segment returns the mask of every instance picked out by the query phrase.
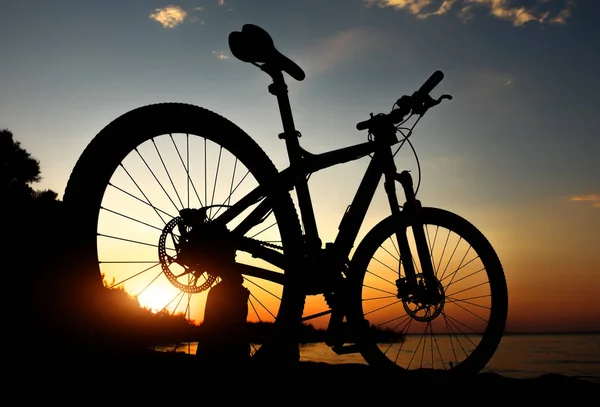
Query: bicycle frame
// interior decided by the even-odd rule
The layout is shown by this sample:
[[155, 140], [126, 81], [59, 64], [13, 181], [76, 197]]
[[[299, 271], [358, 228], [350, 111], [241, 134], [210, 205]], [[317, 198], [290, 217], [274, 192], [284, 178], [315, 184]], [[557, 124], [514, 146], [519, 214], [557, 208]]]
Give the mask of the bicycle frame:
[[[277, 97], [284, 132], [278, 136], [285, 140], [289, 158], [290, 166], [279, 173], [273, 187], [290, 191], [295, 188], [301, 217], [304, 228], [305, 254], [311, 269], [325, 269], [319, 265], [320, 256], [317, 255], [322, 249], [307, 181], [308, 175], [332, 166], [361, 158], [370, 154], [374, 154], [371, 160], [349, 208], [340, 222], [335, 242], [326, 246], [331, 255], [327, 267], [338, 272], [342, 270], [356, 239], [381, 177], [385, 177], [385, 188], [392, 214], [397, 216], [401, 211], [396, 195], [395, 180], [402, 184], [407, 200], [406, 207], [416, 216], [420, 204], [415, 198], [410, 175], [406, 171], [398, 175], [390, 147], [398, 142], [394, 128], [370, 141], [318, 154], [310, 154], [299, 145], [299, 134], [295, 127], [285, 83], [281, 71], [269, 72], [268, 68], [263, 68], [274, 80], [268, 90]], [[231, 207], [218, 219], [226, 224], [251, 205], [265, 197], [266, 193], [260, 185]], [[404, 230], [397, 230], [397, 237], [409, 289], [414, 290], [416, 283], [416, 273], [413, 265], [407, 238]], [[240, 237], [263, 219], [270, 209], [267, 201], [263, 200], [232, 232]], [[428, 260], [429, 254], [422, 228], [415, 227], [419, 259], [426, 259], [422, 264], [426, 282], [434, 280], [433, 268]], [[247, 265], [239, 265], [245, 269], [242, 273], [282, 283], [284, 278], [281, 274]], [[260, 251], [260, 256], [273, 264], [282, 266], [282, 256], [273, 250], [264, 247], [254, 249]], [[412, 226], [418, 226], [417, 216]], [[313, 293], [323, 293], [318, 289]]]

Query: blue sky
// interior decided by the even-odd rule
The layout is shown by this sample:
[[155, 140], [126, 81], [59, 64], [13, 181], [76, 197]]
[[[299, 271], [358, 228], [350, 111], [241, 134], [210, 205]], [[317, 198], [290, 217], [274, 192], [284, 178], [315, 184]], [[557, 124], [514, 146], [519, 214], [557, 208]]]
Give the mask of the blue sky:
[[[192, 103], [213, 110], [230, 119], [255, 138], [280, 169], [287, 165], [284, 144], [276, 138], [281, 129], [275, 99], [267, 93], [268, 77], [252, 66], [234, 59], [227, 45], [228, 34], [246, 23], [258, 24], [271, 34], [278, 49], [305, 69], [307, 76], [302, 83], [289, 78], [290, 96], [303, 147], [315, 153], [364, 141], [367, 135], [354, 129], [356, 122], [366, 119], [371, 112], [388, 112], [396, 99], [417, 89], [434, 70], [443, 70], [445, 79], [432, 94], [450, 93], [455, 99], [430, 111], [416, 128], [412, 139], [422, 164], [423, 179], [419, 194], [425, 205], [447, 208], [474, 222], [490, 239], [504, 262], [511, 296], [511, 322], [515, 327], [526, 326], [541, 315], [548, 326], [560, 323], [600, 328], [600, 313], [583, 318], [584, 298], [600, 307], [597, 293], [600, 288], [600, 188], [598, 118], [600, 47], [600, 2], [587, 0], [322, 0], [284, 1], [280, 0], [80, 1], [4, 1], [0, 20], [0, 128], [9, 128], [23, 147], [40, 160], [44, 180], [36, 187], [54, 189], [61, 197], [71, 171], [83, 149], [103, 127], [123, 113], [146, 104], [171, 101]], [[364, 168], [363, 160], [310, 178], [326, 241], [334, 238], [338, 221], [358, 184], [348, 177]], [[415, 162], [407, 150], [398, 167], [415, 169]], [[568, 306], [555, 300], [559, 294], [568, 299]], [[530, 290], [538, 282], [543, 288]]]

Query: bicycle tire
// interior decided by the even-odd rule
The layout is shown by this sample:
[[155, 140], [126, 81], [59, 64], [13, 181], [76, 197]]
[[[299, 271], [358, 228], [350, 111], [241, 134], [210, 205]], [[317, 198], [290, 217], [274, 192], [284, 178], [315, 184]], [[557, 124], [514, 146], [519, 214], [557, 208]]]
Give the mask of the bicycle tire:
[[[104, 197], [112, 178], [127, 156], [145, 142], [154, 142], [155, 137], [168, 134], [172, 139], [174, 134], [197, 135], [203, 138], [205, 151], [207, 141], [219, 148], [219, 165], [221, 158], [221, 151], [230, 152], [236, 164], [242, 163], [261, 187], [268, 189], [268, 196], [273, 214], [277, 223], [286, 266], [282, 272], [288, 277], [293, 274], [302, 237], [300, 225], [295, 207], [288, 191], [280, 190], [273, 186], [277, 171], [271, 160], [252, 138], [230, 121], [211, 111], [197, 106], [178, 103], [165, 103], [144, 106], [125, 113], [101, 130], [85, 149], [78, 160], [70, 176], [64, 193], [63, 202], [66, 213], [77, 220], [76, 229], [69, 240], [70, 256], [68, 260], [72, 267], [72, 277], [80, 284], [95, 289], [104, 285], [99, 256], [99, 219]], [[303, 313], [304, 297], [293, 285], [286, 282], [281, 289], [281, 302], [273, 317], [277, 326], [289, 327], [299, 321]], [[191, 170], [186, 168], [188, 179]], [[188, 181], [188, 204], [190, 194]], [[217, 185], [215, 177], [215, 190]]]
[[[479, 373], [493, 356], [501, 340], [506, 323], [508, 304], [507, 286], [501, 262], [489, 241], [475, 226], [456, 214], [441, 209], [425, 207], [421, 209], [420, 215], [427, 234], [437, 280], [444, 293], [444, 300], [435, 306], [425, 307], [421, 304], [417, 306], [406, 299], [400, 299], [393, 276], [403, 275], [397, 247], [392, 239], [397, 229], [406, 230], [410, 227], [410, 217], [404, 213], [384, 219], [369, 231], [357, 249], [351, 263], [349, 281], [351, 287], [348, 320], [357, 332], [358, 343], [362, 356], [369, 365], [386, 368], [395, 368], [407, 372], [428, 372], [438, 370], [457, 375], [465, 375]], [[466, 247], [464, 243], [469, 246], [466, 253], [458, 263], [452, 259], [458, 248]], [[484, 267], [490, 282], [477, 284], [482, 277], [480, 265]], [[388, 259], [396, 266], [388, 269], [378, 266]], [[476, 257], [466, 256], [471, 248], [475, 251]], [[449, 242], [457, 244], [451, 253]], [[435, 244], [445, 240], [442, 249]], [[458, 237], [450, 239], [450, 233], [456, 233]], [[446, 238], [440, 228], [448, 230]], [[383, 336], [382, 332], [387, 333], [387, 340], [382, 340]], [[434, 258], [435, 254], [441, 254], [439, 261]], [[476, 311], [466, 310], [471, 304]], [[478, 324], [480, 333], [473, 329]], [[447, 272], [457, 265], [456, 271]], [[467, 284], [474, 284], [469, 288], [463, 288]], [[467, 349], [474, 348], [468, 355]], [[457, 317], [465, 318], [461, 322]]]

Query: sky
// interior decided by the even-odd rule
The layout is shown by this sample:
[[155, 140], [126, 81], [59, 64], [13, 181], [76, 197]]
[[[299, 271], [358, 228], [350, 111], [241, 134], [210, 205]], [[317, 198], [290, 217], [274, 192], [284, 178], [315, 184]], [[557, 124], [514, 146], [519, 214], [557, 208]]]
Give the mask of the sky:
[[[600, 140], [597, 133], [600, 53], [600, 2], [588, 0], [191, 0], [24, 1], [0, 1], [0, 128], [8, 128], [27, 151], [40, 161], [43, 179], [36, 187], [55, 190], [61, 198], [70, 174], [84, 148], [103, 127], [127, 111], [148, 104], [172, 101], [190, 103], [215, 111], [238, 125], [256, 140], [280, 170], [288, 166], [276, 102], [267, 91], [269, 78], [253, 66], [235, 59], [228, 48], [227, 36], [247, 23], [259, 25], [271, 34], [277, 48], [306, 71], [306, 80], [297, 82], [287, 76], [292, 107], [302, 146], [315, 153], [366, 141], [366, 133], [355, 130], [356, 123], [369, 117], [369, 113], [388, 112], [399, 97], [414, 92], [436, 69], [444, 72], [445, 78], [431, 95], [451, 94], [454, 98], [429, 111], [417, 126], [411, 139], [418, 155], [422, 177], [418, 196], [424, 205], [443, 208], [459, 214], [477, 226], [493, 244], [503, 264], [509, 289], [508, 331], [600, 330]], [[337, 225], [358, 184], [364, 160], [313, 175], [310, 185], [322, 239], [333, 241]], [[396, 164], [416, 172], [416, 161], [408, 149]]]

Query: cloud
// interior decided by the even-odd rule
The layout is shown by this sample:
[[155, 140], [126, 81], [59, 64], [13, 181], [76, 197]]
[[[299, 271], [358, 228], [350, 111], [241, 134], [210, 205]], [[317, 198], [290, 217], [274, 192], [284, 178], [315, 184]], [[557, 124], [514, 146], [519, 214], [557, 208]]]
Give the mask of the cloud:
[[[517, 4], [524, 2], [517, 0], [363, 0], [368, 7], [374, 5], [384, 8], [389, 7], [399, 10], [405, 10], [422, 20], [437, 15], [447, 14], [456, 6], [457, 10], [456, 15], [461, 21], [465, 22], [473, 18], [473, 12], [476, 7], [488, 9], [490, 15], [503, 20], [509, 21], [514, 26], [522, 26], [529, 22], [536, 22], [540, 24], [564, 24], [571, 15], [571, 11], [575, 4], [575, 0], [556, 0], [552, 2], [545, 0], [538, 0], [535, 6], [527, 6]], [[550, 11], [550, 5], [554, 6], [556, 3], [560, 3], [560, 9], [554, 12]]]
[[186, 20], [192, 23], [199, 23], [200, 25], [204, 25], [205, 21], [191, 14], [204, 11], [204, 7], [199, 6], [192, 8], [187, 11], [176, 5], [169, 5], [163, 8], [158, 8], [154, 10], [154, 12], [149, 15], [149, 18], [158, 22], [165, 28], [174, 28], [181, 24]]
[[362, 28], [358, 27], [342, 31], [321, 40], [316, 44], [312, 44], [310, 48], [301, 54], [298, 60], [299, 64], [305, 68], [306, 72], [312, 75], [330, 71], [341, 65], [350, 62], [352, 59], [381, 42], [382, 36], [374, 30]]
[[212, 51], [212, 54], [216, 56], [217, 59], [224, 60], [229, 59], [229, 57], [227, 55], [222, 52]]
[[173, 28], [183, 23], [188, 14], [185, 10], [178, 6], [170, 5], [163, 8], [157, 8], [154, 12], [149, 15], [149, 18], [154, 20], [160, 23], [163, 27], [168, 28]]
[[600, 194], [588, 194], [586, 195], [578, 195], [572, 196], [569, 200], [573, 202], [584, 202], [589, 203], [593, 206], [591, 207], [600, 208]]

